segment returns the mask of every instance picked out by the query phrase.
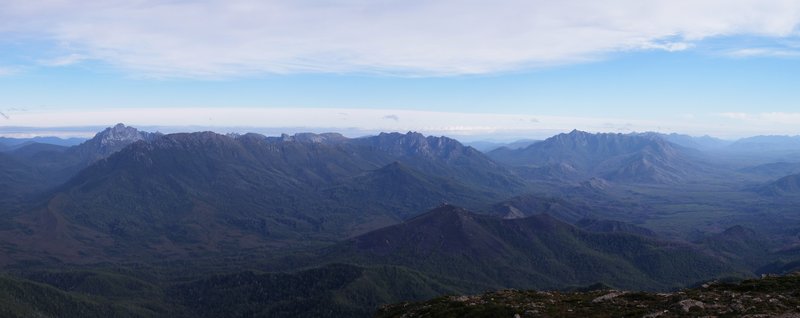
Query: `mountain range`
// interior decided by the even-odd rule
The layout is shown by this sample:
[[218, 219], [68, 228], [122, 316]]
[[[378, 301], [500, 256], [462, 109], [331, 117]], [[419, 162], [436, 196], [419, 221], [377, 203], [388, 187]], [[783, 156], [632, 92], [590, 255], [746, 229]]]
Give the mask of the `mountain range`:
[[381, 304], [434, 297], [446, 293], [473, 293], [502, 288], [570, 289], [593, 284], [632, 289], [669, 290], [717, 277], [743, 277], [770, 270], [781, 271], [800, 261], [800, 218], [795, 214], [800, 188], [790, 145], [777, 152], [706, 137], [649, 133], [616, 134], [573, 131], [515, 148], [503, 147], [485, 153], [447, 137], [426, 136], [413, 132], [349, 138], [336, 133], [269, 136], [251, 133], [226, 135], [209, 132], [165, 134], [145, 132], [118, 123], [77, 145], [24, 142], [0, 150], [0, 214], [0, 261], [8, 278], [0, 278], [0, 289], [28, 292], [13, 297], [24, 300], [19, 312], [55, 312], [34, 295], [47, 295], [62, 307], [99, 316], [213, 316], [228, 312], [241, 316], [263, 315], [276, 316], [367, 316]]
[[[32, 209], [16, 216], [19, 228], [6, 234], [9, 242], [37, 241], [42, 251], [71, 259], [85, 259], [81, 255], [129, 255], [134, 250], [152, 256], [184, 255], [196, 249], [212, 251], [282, 245], [300, 241], [310, 242], [344, 238], [349, 233], [356, 233], [394, 223], [442, 202], [481, 204], [524, 189], [524, 182], [477, 151], [445, 137], [425, 137], [419, 134], [383, 134], [369, 138], [348, 139], [336, 134], [318, 135], [308, 134], [270, 138], [254, 134], [226, 136], [208, 132], [159, 136], [119, 125], [78, 146], [63, 151], [68, 158], [82, 158], [81, 164], [102, 157], [58, 187]], [[42, 241], [39, 235], [57, 239]]]

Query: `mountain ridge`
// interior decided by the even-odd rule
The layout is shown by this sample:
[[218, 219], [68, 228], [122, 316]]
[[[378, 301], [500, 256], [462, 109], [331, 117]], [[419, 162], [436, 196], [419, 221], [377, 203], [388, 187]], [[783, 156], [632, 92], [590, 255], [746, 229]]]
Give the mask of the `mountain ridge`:
[[612, 181], [652, 183], [677, 183], [699, 170], [689, 156], [687, 149], [666, 141], [658, 135], [650, 134], [615, 134], [605, 133], [595, 134], [574, 130], [572, 132], [560, 134], [518, 150], [501, 149], [487, 153], [490, 157], [500, 162], [514, 166], [545, 167], [556, 165], [562, 166], [566, 164], [584, 178], [599, 177]]
[[[273, 248], [298, 242], [316, 244], [392, 224], [441, 202], [452, 201], [477, 205], [523, 189], [524, 183], [480, 153], [449, 138], [422, 136], [418, 134], [393, 134], [355, 139], [346, 139], [337, 134], [320, 135], [304, 134], [274, 138], [253, 134], [229, 136], [208, 132], [149, 135], [119, 125], [106, 130], [91, 142], [83, 144], [87, 148], [104, 145], [108, 149], [130, 142], [126, 147], [93, 163], [56, 189], [33, 209], [17, 215], [16, 220], [27, 234], [8, 232], [9, 240], [20, 244], [34, 240], [35, 235], [60, 235], [67, 247], [55, 242], [49, 247], [44, 243], [37, 245], [56, 254], [63, 250], [66, 258], [75, 259], [82, 249], [112, 251], [96, 254], [108, 256], [128, 251], [151, 257], [180, 256], [193, 249], [224, 251], [223, 245], [246, 249], [259, 246]], [[401, 181], [403, 186], [390, 192], [380, 190]], [[96, 237], [86, 242], [84, 237]]]

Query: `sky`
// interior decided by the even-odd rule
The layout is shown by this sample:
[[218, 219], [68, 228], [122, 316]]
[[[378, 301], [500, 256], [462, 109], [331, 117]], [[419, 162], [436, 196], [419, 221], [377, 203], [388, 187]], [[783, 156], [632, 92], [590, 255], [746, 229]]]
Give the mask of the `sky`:
[[508, 140], [543, 137], [575, 129], [597, 132], [661, 131], [732, 138], [756, 135], [798, 135], [800, 126], [800, 1], [756, 0], [479, 1], [467, 0], [319, 0], [315, 1], [177, 0], [0, 0], [0, 135], [15, 136], [43, 135], [86, 136], [118, 122], [164, 131], [209, 130], [224, 132], [259, 132], [342, 131], [351, 136], [386, 131], [412, 131], [470, 139]]

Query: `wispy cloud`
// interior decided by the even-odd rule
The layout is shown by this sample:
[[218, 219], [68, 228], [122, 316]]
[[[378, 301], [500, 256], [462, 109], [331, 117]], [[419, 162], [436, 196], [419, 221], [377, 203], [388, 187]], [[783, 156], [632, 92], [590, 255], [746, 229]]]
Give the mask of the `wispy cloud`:
[[655, 42], [653, 43], [646, 43], [639, 48], [643, 49], [647, 49], [660, 50], [671, 52], [675, 52], [687, 50], [693, 46], [693, 44], [685, 42]]
[[783, 48], [744, 48], [742, 49], [738, 49], [727, 52], [727, 55], [734, 57], [744, 58], [755, 57], [768, 57], [789, 58], [800, 57], [800, 50], [795, 50]]
[[776, 112], [769, 112], [767, 113], [762, 113], [757, 116], [758, 119], [761, 120], [774, 123], [786, 124], [795, 125], [800, 125], [800, 113]]
[[330, 72], [387, 73], [397, 75], [449, 75], [503, 72], [591, 60], [619, 51], [652, 50], [678, 51], [690, 49], [695, 42], [712, 37], [747, 35], [780, 38], [794, 36], [800, 17], [800, 2], [792, 0], [622, 0], [608, 1], [574, 0], [558, 1], [538, 0], [471, 1], [449, 0], [370, 1], [354, 0], [315, 1], [209, 0], [192, 1], [120, 0], [51, 1], [6, 0], [0, 3], [0, 35], [48, 42], [65, 58], [52, 60], [51, 65], [66, 65], [84, 58], [101, 61], [144, 76], [169, 77], [224, 77], [271, 73]]
[[740, 112], [725, 112], [719, 114], [720, 116], [731, 119], [747, 119], [751, 117], [749, 114]]
[[68, 55], [62, 56], [55, 58], [41, 60], [39, 64], [46, 66], [67, 66], [72, 65], [78, 63], [87, 59], [87, 57], [83, 55], [73, 53]]
[[755, 132], [759, 134], [768, 134], [795, 135], [800, 134], [800, 112], [775, 112], [753, 113], [731, 112], [716, 114], [720, 117], [731, 120], [731, 125], [738, 128], [738, 130], [744, 132], [748, 131]]
[[0, 66], [0, 76], [7, 76], [11, 75], [16, 74], [19, 72], [19, 68], [7, 67]]
[[731, 112], [726, 113], [720, 113], [719, 115], [723, 117], [732, 119], [756, 122], [762, 122], [786, 124], [796, 124], [800, 125], [800, 113], [786, 112], [775, 112], [753, 113]]

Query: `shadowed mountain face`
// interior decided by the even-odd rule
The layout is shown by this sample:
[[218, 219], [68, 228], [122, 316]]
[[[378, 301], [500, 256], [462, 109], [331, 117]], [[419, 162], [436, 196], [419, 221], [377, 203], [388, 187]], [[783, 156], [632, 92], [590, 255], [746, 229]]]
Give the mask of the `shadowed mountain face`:
[[[690, 160], [684, 148], [668, 142], [656, 135], [592, 134], [575, 130], [570, 133], [557, 135], [542, 142], [533, 144], [527, 148], [515, 150], [503, 149], [492, 151], [488, 155], [499, 162], [517, 166], [535, 167], [539, 169], [546, 168], [549, 175], [556, 171], [563, 171], [565, 166], [574, 171], [568, 178], [600, 177], [612, 181], [643, 183], [674, 183], [682, 180], [696, 170], [695, 164]], [[561, 167], [554, 170], [548, 167]]]
[[712, 276], [726, 269], [719, 262], [687, 246], [664, 243], [639, 236], [619, 233], [592, 233], [583, 231], [544, 214], [520, 219], [507, 219], [475, 214], [457, 207], [446, 205], [397, 225], [359, 236], [329, 250], [329, 255], [334, 259], [348, 259], [365, 264], [392, 264], [405, 266], [435, 276], [453, 279], [465, 279], [490, 287], [500, 286], [518, 288], [551, 288], [568, 285], [586, 285], [599, 282], [621, 287], [660, 288], [682, 283], [688, 283]]
[[795, 196], [800, 195], [800, 174], [792, 174], [779, 179], [764, 186], [757, 190], [761, 195], [771, 196]]
[[46, 182], [44, 176], [34, 167], [29, 165], [15, 157], [6, 153], [0, 153], [0, 193], [4, 193], [0, 199], [0, 211], [2, 207], [8, 204], [16, 203], [20, 198], [35, 192], [41, 187], [41, 184]]
[[[340, 238], [394, 223], [443, 202], [478, 205], [501, 199], [523, 189], [523, 182], [475, 150], [448, 138], [424, 137], [418, 134], [384, 134], [374, 137], [348, 139], [335, 134], [316, 135], [308, 134], [270, 138], [255, 134], [228, 136], [208, 132], [150, 137], [125, 128], [115, 133], [113, 129], [78, 147], [112, 151], [121, 144], [117, 140], [139, 140], [87, 168], [58, 188], [34, 210], [17, 218], [24, 234], [13, 231], [6, 233], [17, 243], [35, 242], [38, 247], [66, 258], [75, 258], [80, 254], [113, 256], [128, 252], [143, 255], [179, 256], [196, 251], [220, 252], [231, 248], [278, 247], [299, 242], [306, 244]], [[42, 241], [41, 236], [60, 239]]]
[[743, 262], [748, 265], [752, 266], [761, 265], [767, 257], [770, 252], [768, 245], [764, 237], [758, 234], [751, 229], [738, 225], [726, 229], [723, 232], [710, 235], [702, 240], [702, 244], [709, 252], [720, 256], [721, 258], [736, 262]]

